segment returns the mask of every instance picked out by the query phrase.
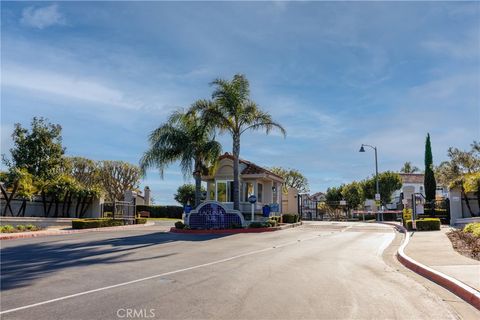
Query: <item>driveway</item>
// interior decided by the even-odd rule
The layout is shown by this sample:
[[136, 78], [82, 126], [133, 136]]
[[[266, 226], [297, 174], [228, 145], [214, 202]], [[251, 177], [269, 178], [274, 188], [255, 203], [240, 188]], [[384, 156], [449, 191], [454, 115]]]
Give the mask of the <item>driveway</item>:
[[423, 285], [385, 263], [382, 254], [396, 236], [389, 226], [360, 223], [320, 223], [307, 223], [300, 228], [257, 234], [215, 235], [187, 235], [166, 233], [163, 224], [142, 229], [117, 232], [97, 232], [1, 242], [2, 319], [125, 319], [128, 312], [137, 318], [178, 319], [330, 319], [374, 318], [417, 319], [457, 319], [455, 311], [438, 296]]

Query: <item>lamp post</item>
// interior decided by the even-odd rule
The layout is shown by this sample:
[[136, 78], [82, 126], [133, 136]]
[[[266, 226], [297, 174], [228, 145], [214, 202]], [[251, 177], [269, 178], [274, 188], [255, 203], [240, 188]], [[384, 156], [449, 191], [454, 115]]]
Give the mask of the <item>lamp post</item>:
[[[377, 147], [372, 146], [367, 144], [362, 144], [360, 149], [359, 152], [365, 152], [365, 151], [364, 147], [366, 146], [371, 148], [374, 150], [375, 154], [375, 172], [376, 190], [376, 198], [380, 196], [379, 188], [378, 171], [378, 166], [377, 151]], [[381, 199], [375, 199], [377, 201]]]

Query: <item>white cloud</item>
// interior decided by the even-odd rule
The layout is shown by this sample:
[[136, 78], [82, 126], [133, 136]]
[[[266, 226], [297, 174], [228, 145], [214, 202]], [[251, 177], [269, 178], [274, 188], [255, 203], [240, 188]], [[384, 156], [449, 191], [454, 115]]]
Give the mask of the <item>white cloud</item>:
[[57, 3], [49, 6], [37, 8], [33, 7], [33, 6], [25, 8], [22, 13], [22, 18], [21, 16], [20, 22], [24, 25], [41, 29], [51, 26], [56, 25], [64, 25], [66, 21], [62, 13], [59, 12]]

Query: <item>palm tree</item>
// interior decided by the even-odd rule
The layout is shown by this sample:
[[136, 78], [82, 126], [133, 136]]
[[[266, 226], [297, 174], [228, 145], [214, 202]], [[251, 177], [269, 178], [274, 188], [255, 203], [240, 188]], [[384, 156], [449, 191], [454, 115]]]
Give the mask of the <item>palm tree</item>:
[[419, 171], [420, 169], [417, 167], [412, 165], [412, 163], [408, 161], [409, 162], [405, 162], [403, 166], [400, 171], [400, 172], [405, 173], [414, 173]]
[[232, 136], [234, 164], [233, 168], [234, 174], [233, 193], [234, 209], [239, 210], [240, 195], [239, 192], [239, 167], [240, 139], [242, 134], [249, 130], [264, 130], [267, 134], [273, 129], [278, 128], [285, 137], [286, 130], [278, 123], [273, 120], [270, 114], [260, 109], [257, 104], [250, 99], [249, 83], [245, 76], [240, 74], [236, 74], [231, 81], [220, 79], [215, 79], [211, 84], [215, 86], [212, 96], [213, 102], [203, 101], [201, 104], [197, 104], [193, 111], [200, 111], [205, 122], [214, 124], [221, 132], [228, 132]]
[[[165, 124], [154, 130], [149, 136], [150, 147], [144, 154], [140, 161], [140, 167], [144, 176], [147, 169], [151, 167], [155, 167], [159, 169], [161, 177], [163, 178], [164, 169], [170, 164], [179, 161], [182, 172], [185, 177], [193, 173], [195, 181], [195, 207], [200, 203], [201, 183], [201, 175], [208, 173], [208, 168], [214, 166], [221, 153], [221, 147], [220, 143], [214, 140], [214, 127], [203, 121], [196, 112], [190, 112], [186, 113], [180, 110], [173, 113]], [[201, 101], [197, 101], [191, 106], [194, 108], [201, 104]]]

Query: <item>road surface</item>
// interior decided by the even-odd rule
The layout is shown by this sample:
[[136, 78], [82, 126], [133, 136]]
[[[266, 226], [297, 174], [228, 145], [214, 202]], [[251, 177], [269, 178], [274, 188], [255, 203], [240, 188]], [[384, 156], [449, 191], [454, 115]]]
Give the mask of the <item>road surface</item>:
[[455, 319], [459, 317], [455, 310], [434, 292], [415, 279], [399, 272], [381, 256], [384, 251], [395, 238], [395, 234], [389, 226], [360, 223], [320, 223], [307, 223], [302, 227], [269, 233], [228, 235], [182, 235], [163, 232], [165, 226], [156, 226], [127, 231], [98, 232], [6, 241], [1, 242], [1, 319], [7, 319], [280, 319]]

